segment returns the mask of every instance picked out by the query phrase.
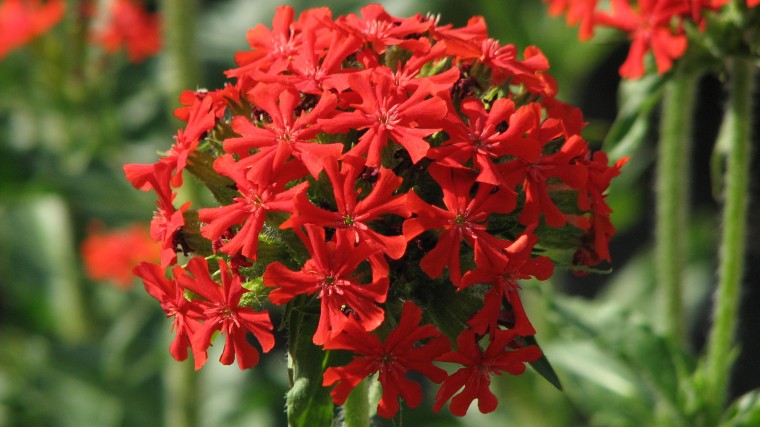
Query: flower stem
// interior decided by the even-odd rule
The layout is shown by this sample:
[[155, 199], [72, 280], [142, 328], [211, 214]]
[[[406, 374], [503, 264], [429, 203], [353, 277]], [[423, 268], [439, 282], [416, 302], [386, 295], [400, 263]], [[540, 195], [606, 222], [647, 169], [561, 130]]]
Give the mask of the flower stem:
[[709, 422], [717, 425], [727, 394], [728, 380], [736, 353], [734, 342], [744, 261], [750, 161], [750, 131], [752, 122], [753, 63], [749, 59], [737, 58], [730, 61], [730, 84], [729, 99], [720, 137], [728, 139], [729, 147], [726, 169], [725, 196], [723, 211], [723, 226], [719, 257], [718, 286], [715, 297], [713, 321], [708, 340], [708, 346], [704, 362], [705, 387], [704, 395], [709, 397]]
[[179, 363], [171, 358], [167, 353], [166, 367], [163, 373], [165, 384], [165, 425], [168, 427], [190, 427], [197, 426], [199, 418], [198, 409], [199, 405], [198, 398], [198, 379], [194, 370], [192, 361], [187, 360], [182, 363]]
[[369, 390], [368, 380], [364, 379], [353, 389], [344, 403], [343, 407], [344, 423], [345, 427], [365, 427], [370, 425]]
[[686, 236], [684, 228], [688, 221], [688, 213], [689, 159], [694, 99], [697, 85], [697, 76], [677, 72], [665, 87], [657, 166], [656, 203], [656, 239], [655, 246], [657, 277], [664, 295], [666, 335], [677, 345], [683, 344], [685, 331], [682, 301], [683, 275], [686, 257]]
[[173, 106], [183, 89], [194, 89], [199, 82], [199, 67], [197, 55], [196, 31], [198, 0], [162, 0], [162, 6], [164, 54], [164, 83], [170, 100]]

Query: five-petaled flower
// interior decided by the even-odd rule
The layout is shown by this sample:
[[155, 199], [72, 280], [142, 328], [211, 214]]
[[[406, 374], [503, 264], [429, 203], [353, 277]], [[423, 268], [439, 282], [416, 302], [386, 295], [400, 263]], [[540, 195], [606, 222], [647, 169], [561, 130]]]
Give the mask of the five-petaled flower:
[[387, 418], [393, 417], [399, 409], [399, 395], [405, 400], [410, 408], [418, 407], [422, 400], [422, 388], [418, 383], [407, 378], [407, 372], [417, 371], [437, 384], [442, 382], [447, 376], [445, 371], [431, 363], [450, 349], [449, 341], [432, 325], [428, 324], [420, 326], [423, 311], [412, 302], [406, 302], [403, 306], [402, 313], [398, 324], [382, 342], [375, 334], [367, 333], [355, 320], [349, 320], [342, 333], [329, 340], [323, 347], [328, 350], [350, 350], [356, 355], [351, 363], [344, 366], [327, 368], [324, 374], [323, 386], [337, 384], [330, 393], [335, 404], [343, 404], [351, 391], [361, 380], [376, 372], [383, 389], [383, 394], [378, 406], [378, 414]]

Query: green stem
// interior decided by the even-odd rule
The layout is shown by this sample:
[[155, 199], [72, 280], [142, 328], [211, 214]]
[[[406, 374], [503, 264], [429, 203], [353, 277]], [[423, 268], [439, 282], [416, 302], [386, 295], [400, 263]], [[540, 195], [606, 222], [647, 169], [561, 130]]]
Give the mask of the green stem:
[[[196, 56], [197, 45], [196, 40], [196, 19], [198, 7], [198, 0], [160, 0], [164, 49], [163, 56], [163, 75], [166, 94], [169, 98], [169, 105], [174, 106], [178, 104], [177, 100], [182, 90], [195, 87], [198, 83], [200, 65]], [[170, 361], [164, 373], [166, 380], [166, 425], [172, 427], [197, 426], [199, 418], [198, 409], [198, 379], [191, 363], [178, 363]], [[192, 180], [187, 180], [183, 188], [190, 193], [187, 198], [197, 202], [197, 193], [190, 188]]]
[[197, 56], [197, 39], [196, 35], [198, 0], [162, 0], [163, 31], [164, 41], [164, 81], [170, 101], [174, 106], [182, 90], [189, 89], [195, 89], [199, 82], [199, 64]]
[[655, 245], [657, 277], [662, 290], [666, 316], [666, 333], [675, 344], [683, 345], [685, 326], [682, 302], [683, 274], [685, 269], [686, 236], [683, 228], [688, 224], [689, 180], [689, 160], [694, 99], [697, 85], [697, 77], [677, 72], [665, 88], [657, 163], [656, 206], [656, 241]]
[[728, 381], [736, 352], [734, 340], [738, 313], [744, 260], [750, 162], [750, 132], [752, 121], [753, 64], [749, 59], [737, 58], [730, 61], [730, 88], [728, 105], [721, 131], [721, 138], [727, 138], [730, 145], [728, 153], [723, 214], [723, 226], [719, 256], [718, 287], [716, 293], [712, 327], [709, 334], [704, 373], [707, 387], [704, 391], [704, 395], [709, 397], [708, 424], [717, 425], [727, 394]]
[[165, 391], [165, 425], [168, 427], [191, 427], [198, 426], [199, 417], [197, 408], [199, 407], [198, 396], [198, 388], [197, 384], [198, 380], [191, 361], [187, 359], [184, 363], [179, 363], [172, 359], [167, 352], [167, 366], [164, 371]]
[[345, 427], [366, 427], [370, 425], [369, 389], [369, 383], [367, 379], [364, 379], [352, 390], [343, 406], [344, 423]]

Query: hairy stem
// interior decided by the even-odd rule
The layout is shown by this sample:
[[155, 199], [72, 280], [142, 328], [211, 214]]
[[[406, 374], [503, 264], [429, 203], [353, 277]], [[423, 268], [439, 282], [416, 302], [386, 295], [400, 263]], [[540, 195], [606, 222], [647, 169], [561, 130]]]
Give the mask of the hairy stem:
[[697, 85], [697, 77], [678, 72], [667, 84], [664, 96], [657, 165], [656, 204], [656, 265], [658, 282], [661, 287], [665, 309], [667, 334], [674, 343], [681, 345], [684, 341], [685, 324], [682, 303], [683, 278], [686, 262], [687, 233], [683, 230], [688, 223], [689, 183], [689, 159], [694, 99]]
[[720, 246], [718, 280], [718, 287], [716, 291], [712, 326], [709, 335], [707, 352], [705, 358], [704, 372], [706, 383], [705, 396], [710, 396], [709, 422], [717, 425], [727, 394], [728, 381], [736, 352], [734, 340], [738, 316], [744, 259], [750, 161], [750, 132], [752, 121], [752, 98], [754, 65], [748, 59], [738, 58], [730, 61], [730, 84], [729, 99], [720, 137], [726, 138], [729, 144], [725, 185], [725, 197], [723, 211], [723, 227]]

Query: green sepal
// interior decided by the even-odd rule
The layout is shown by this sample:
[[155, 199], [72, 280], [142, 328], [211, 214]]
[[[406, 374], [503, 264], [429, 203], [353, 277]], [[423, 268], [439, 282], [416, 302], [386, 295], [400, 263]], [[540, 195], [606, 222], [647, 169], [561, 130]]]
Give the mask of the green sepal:
[[230, 179], [221, 175], [214, 170], [213, 165], [215, 158], [208, 153], [196, 150], [188, 155], [186, 169], [203, 183], [211, 192], [216, 200], [222, 205], [227, 205], [232, 204], [234, 198], [240, 194], [235, 190], [235, 183]]

